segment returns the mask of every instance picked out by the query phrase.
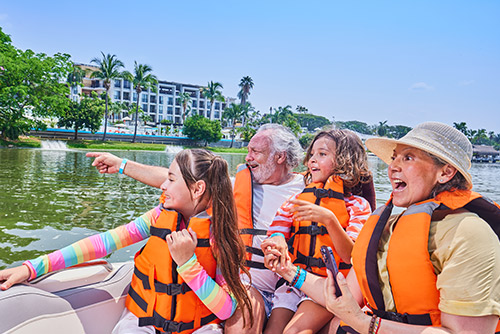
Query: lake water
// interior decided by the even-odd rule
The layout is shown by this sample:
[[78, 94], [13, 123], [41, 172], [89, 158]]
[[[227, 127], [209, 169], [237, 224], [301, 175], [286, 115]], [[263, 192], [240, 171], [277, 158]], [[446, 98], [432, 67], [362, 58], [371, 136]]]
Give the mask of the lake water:
[[[102, 175], [91, 165], [92, 159], [85, 157], [86, 151], [72, 150], [16, 149], [0, 149], [0, 269], [10, 266], [60, 248], [87, 236], [110, 229], [128, 222], [156, 205], [161, 192], [127, 177], [118, 174]], [[497, 185], [500, 174], [500, 164], [474, 164], [471, 171], [475, 184], [475, 190], [497, 201], [500, 201], [500, 191]], [[390, 186], [386, 174], [386, 165], [372, 155], [369, 160], [374, 176], [378, 203], [382, 204], [389, 198]], [[174, 158], [175, 153], [157, 152], [141, 152], [119, 151], [116, 155], [147, 164], [168, 166]], [[109, 261], [124, 261], [132, 258], [143, 242], [115, 252], [110, 257]], [[244, 162], [244, 154], [221, 154], [229, 162], [230, 170], [234, 175], [237, 165]]]

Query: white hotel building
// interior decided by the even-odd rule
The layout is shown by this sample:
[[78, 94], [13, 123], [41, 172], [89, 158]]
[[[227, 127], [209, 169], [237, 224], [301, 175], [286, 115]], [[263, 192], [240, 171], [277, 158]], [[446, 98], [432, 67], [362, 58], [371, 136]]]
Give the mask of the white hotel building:
[[[179, 125], [183, 124], [182, 115], [182, 107], [178, 99], [180, 94], [186, 92], [190, 94], [191, 98], [191, 110], [189, 115], [193, 115], [198, 114], [210, 118], [210, 101], [204, 97], [200, 90], [203, 86], [173, 82], [159, 80], [157, 86], [157, 94], [150, 89], [141, 91], [139, 104], [144, 113], [151, 116], [154, 124], [157, 124], [163, 120], [167, 120], [171, 122], [175, 125]], [[123, 79], [112, 81], [109, 93], [109, 97], [112, 102], [126, 102], [135, 105], [137, 100], [137, 94], [131, 82]], [[103, 81], [96, 78], [90, 78], [91, 71], [95, 71], [97, 67], [85, 64], [76, 64], [80, 67], [86, 70], [88, 74], [83, 81], [83, 86], [76, 87], [71, 92], [71, 99], [78, 99], [78, 94], [90, 96], [91, 92], [94, 91], [99, 94], [105, 92]], [[225, 97], [225, 102], [214, 101], [213, 115], [213, 119], [220, 120], [226, 105], [236, 101], [236, 98]], [[129, 116], [132, 117], [135, 113], [135, 107]], [[126, 115], [124, 113], [117, 118], [120, 119]]]

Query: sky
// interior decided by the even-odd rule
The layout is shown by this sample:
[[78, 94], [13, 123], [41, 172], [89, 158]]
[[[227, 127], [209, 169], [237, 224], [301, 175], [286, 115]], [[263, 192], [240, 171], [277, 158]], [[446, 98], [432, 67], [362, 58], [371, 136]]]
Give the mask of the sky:
[[63, 1], [14, 1], [0, 0], [0, 27], [11, 36], [14, 46], [52, 55], [58, 52], [71, 54], [73, 62], [88, 63], [103, 52], [113, 54], [123, 61], [127, 70], [133, 71], [134, 61], [150, 65], [158, 79], [200, 85], [213, 81], [222, 82], [224, 95], [236, 97], [242, 76], [250, 76], [255, 84], [248, 101], [263, 114], [279, 106], [304, 106], [313, 114], [337, 121], [358, 120], [371, 125], [384, 121], [388, 124], [414, 126], [425, 121], [440, 121], [451, 125], [455, 122], [466, 122], [469, 128], [500, 132], [500, 0], [466, 0], [375, 1], [371, 0], [287, 1], [197, 1]]

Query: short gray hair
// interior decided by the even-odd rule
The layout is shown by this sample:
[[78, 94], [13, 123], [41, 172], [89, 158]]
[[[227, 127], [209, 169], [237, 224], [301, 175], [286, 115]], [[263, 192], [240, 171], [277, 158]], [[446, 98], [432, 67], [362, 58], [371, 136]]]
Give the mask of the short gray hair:
[[285, 152], [287, 160], [286, 162], [288, 167], [292, 169], [296, 168], [299, 164], [303, 157], [304, 152], [297, 138], [290, 130], [283, 126], [279, 124], [268, 123], [263, 125], [257, 130], [256, 134], [265, 131], [269, 132], [270, 145], [272, 153], [281, 152]]

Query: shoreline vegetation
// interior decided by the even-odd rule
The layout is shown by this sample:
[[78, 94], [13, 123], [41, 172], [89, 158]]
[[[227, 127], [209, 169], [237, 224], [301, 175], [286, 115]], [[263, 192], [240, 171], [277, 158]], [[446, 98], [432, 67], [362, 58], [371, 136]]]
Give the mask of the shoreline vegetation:
[[[129, 150], [158, 151], [164, 151], [167, 145], [163, 144], [132, 143], [128, 142], [92, 140], [70, 140], [58, 139], [58, 141], [62, 141], [66, 143], [67, 147], [71, 149], [96, 150]], [[8, 140], [0, 139], [0, 148], [41, 148], [41, 142], [40, 138], [29, 136], [22, 136], [17, 140]], [[200, 148], [204, 148], [216, 153], [242, 153], [246, 154], [247, 152], [246, 148], [232, 148], [210, 147], [198, 147]], [[196, 148], [193, 146], [182, 146], [185, 148]]]

